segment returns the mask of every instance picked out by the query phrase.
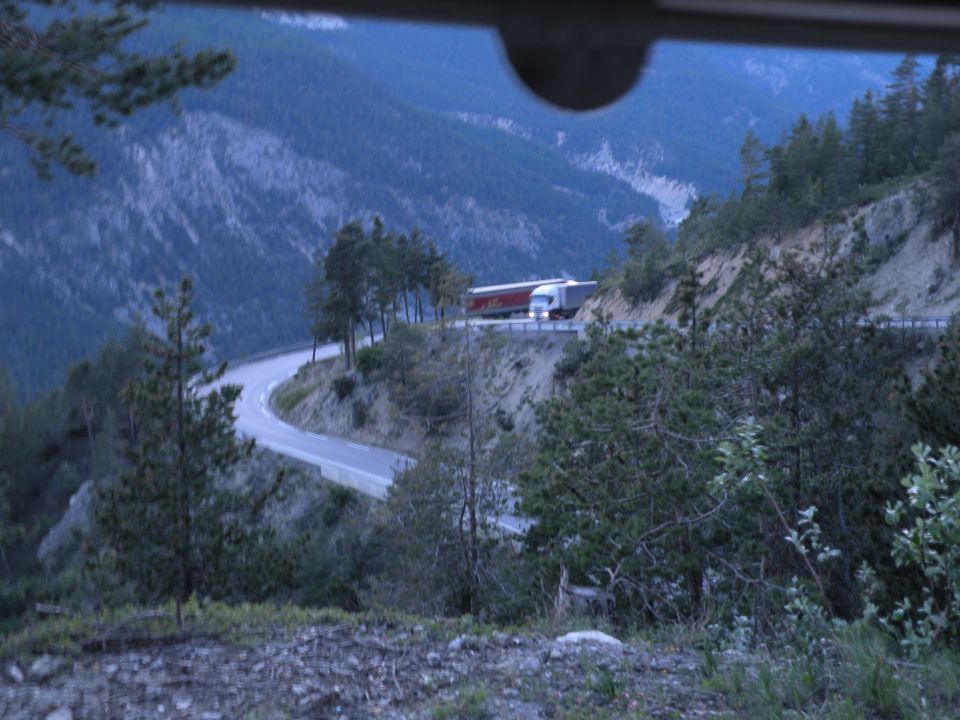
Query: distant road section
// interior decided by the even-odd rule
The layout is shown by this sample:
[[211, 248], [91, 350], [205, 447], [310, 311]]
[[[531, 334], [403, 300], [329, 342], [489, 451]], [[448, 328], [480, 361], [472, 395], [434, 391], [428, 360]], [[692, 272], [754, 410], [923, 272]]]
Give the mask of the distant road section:
[[[312, 351], [308, 349], [289, 352], [249, 362], [228, 368], [220, 383], [240, 384], [244, 387], [236, 408], [238, 434], [255, 438], [258, 444], [277, 453], [303, 461], [320, 468], [323, 477], [382, 500], [396, 470], [413, 463], [412, 459], [394, 452], [302, 430], [284, 422], [273, 413], [270, 406], [270, 396], [277, 386], [296, 373], [299, 368], [311, 359]], [[339, 354], [339, 345], [331, 344], [317, 348], [317, 359], [333, 357]]]

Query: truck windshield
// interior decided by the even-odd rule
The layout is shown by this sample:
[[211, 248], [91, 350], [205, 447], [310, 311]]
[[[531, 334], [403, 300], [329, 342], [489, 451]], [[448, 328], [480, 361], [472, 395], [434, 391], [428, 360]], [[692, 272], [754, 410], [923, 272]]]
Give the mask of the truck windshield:
[[538, 305], [544, 305], [549, 304], [552, 300], [552, 296], [547, 295], [543, 294], [531, 295], [531, 304]]

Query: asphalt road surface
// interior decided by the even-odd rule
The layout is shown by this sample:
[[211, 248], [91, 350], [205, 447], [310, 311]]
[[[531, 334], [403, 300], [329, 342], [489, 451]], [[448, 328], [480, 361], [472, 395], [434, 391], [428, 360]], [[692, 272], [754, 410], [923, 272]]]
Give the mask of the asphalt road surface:
[[[396, 471], [414, 464], [414, 460], [402, 454], [336, 437], [309, 432], [290, 425], [275, 415], [270, 406], [270, 395], [281, 383], [294, 375], [300, 367], [311, 359], [312, 349], [288, 352], [230, 367], [218, 383], [242, 384], [243, 390], [235, 408], [237, 432], [243, 436], [255, 438], [258, 445], [282, 455], [297, 459], [319, 468], [324, 478], [380, 499], [384, 498]], [[520, 533], [529, 523], [515, 516], [503, 515], [498, 523], [507, 532]], [[317, 359], [333, 357], [340, 353], [339, 344], [320, 346], [317, 351]]]
[[[413, 463], [412, 459], [395, 452], [299, 429], [281, 420], [271, 410], [269, 399], [276, 387], [296, 373], [299, 368], [311, 359], [311, 349], [289, 352], [229, 368], [220, 382], [240, 384], [243, 390], [235, 409], [237, 416], [236, 427], [239, 434], [256, 439], [258, 445], [319, 467], [324, 477], [378, 498], [384, 498], [395, 471]], [[339, 352], [339, 345], [333, 344], [318, 347], [317, 359], [336, 356]]]

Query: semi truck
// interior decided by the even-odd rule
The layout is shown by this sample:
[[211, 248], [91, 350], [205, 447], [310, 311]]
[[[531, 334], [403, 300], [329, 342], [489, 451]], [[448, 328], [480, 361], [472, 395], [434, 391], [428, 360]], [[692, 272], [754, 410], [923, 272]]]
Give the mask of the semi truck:
[[531, 292], [528, 314], [531, 319], [540, 320], [568, 318], [573, 317], [588, 298], [596, 291], [597, 283], [592, 281], [586, 282], [577, 282], [573, 280], [542, 284]]
[[465, 310], [468, 315], [479, 315], [483, 317], [507, 317], [514, 313], [528, 313], [531, 292], [538, 287], [566, 282], [561, 279], [537, 280], [508, 284], [477, 287], [468, 289], [465, 298]]

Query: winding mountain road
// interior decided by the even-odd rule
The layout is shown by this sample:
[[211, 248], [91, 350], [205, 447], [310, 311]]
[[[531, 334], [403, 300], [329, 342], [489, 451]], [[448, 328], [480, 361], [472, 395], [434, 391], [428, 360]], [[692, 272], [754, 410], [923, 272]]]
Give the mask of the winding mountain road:
[[[285, 422], [275, 415], [270, 406], [270, 395], [279, 384], [296, 373], [299, 368], [311, 359], [311, 349], [292, 351], [230, 367], [219, 382], [243, 385], [243, 390], [235, 408], [237, 416], [236, 427], [239, 434], [254, 438], [260, 446], [318, 467], [325, 478], [380, 499], [384, 498], [395, 471], [413, 464], [413, 460], [399, 453], [299, 429]], [[336, 343], [318, 347], [317, 359], [339, 355], [339, 347]]]
[[[415, 460], [400, 453], [331, 436], [309, 432], [291, 425], [278, 418], [270, 406], [270, 395], [282, 382], [296, 374], [297, 370], [312, 358], [312, 349], [298, 349], [231, 366], [217, 384], [240, 384], [243, 389], [235, 408], [237, 433], [254, 438], [259, 446], [317, 467], [324, 478], [378, 499], [384, 499], [395, 472], [415, 464]], [[521, 533], [530, 522], [510, 514], [503, 514], [497, 524], [508, 533]], [[317, 360], [333, 357], [340, 353], [339, 344], [329, 344], [317, 348]]]

